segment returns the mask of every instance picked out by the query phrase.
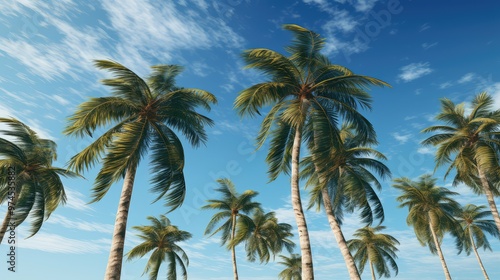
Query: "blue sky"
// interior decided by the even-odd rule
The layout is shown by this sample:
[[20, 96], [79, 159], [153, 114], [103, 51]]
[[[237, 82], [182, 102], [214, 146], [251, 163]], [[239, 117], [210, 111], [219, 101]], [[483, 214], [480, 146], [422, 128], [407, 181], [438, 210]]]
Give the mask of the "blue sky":
[[[500, 108], [500, 16], [500, 3], [492, 0], [477, 1], [337, 0], [266, 1], [262, 0], [184, 0], [180, 1], [128, 0], [55, 1], [9, 0], [1, 3], [0, 25], [0, 115], [17, 117], [32, 127], [42, 136], [57, 141], [59, 158], [56, 164], [61, 167], [76, 153], [90, 143], [90, 139], [68, 139], [61, 134], [66, 120], [78, 104], [90, 97], [108, 95], [108, 90], [97, 81], [109, 75], [92, 67], [92, 59], [114, 59], [145, 77], [149, 72], [149, 66], [157, 64], [180, 64], [186, 69], [178, 79], [179, 86], [203, 88], [215, 94], [220, 102], [208, 114], [217, 124], [208, 130], [210, 139], [205, 147], [192, 149], [186, 144], [186, 175], [188, 193], [183, 207], [168, 215], [173, 223], [193, 234], [193, 239], [183, 245], [190, 258], [189, 279], [231, 279], [230, 252], [219, 246], [217, 236], [209, 238], [202, 235], [211, 213], [200, 210], [206, 199], [212, 198], [216, 179], [223, 176], [232, 179], [239, 190], [253, 189], [259, 192], [258, 199], [268, 211], [275, 211], [281, 221], [295, 224], [289, 198], [289, 177], [283, 176], [268, 184], [265, 161], [266, 146], [254, 153], [254, 139], [261, 119], [240, 119], [232, 109], [232, 103], [240, 90], [262, 80], [258, 73], [242, 69], [241, 51], [249, 48], [264, 47], [282, 52], [292, 37], [280, 27], [286, 23], [295, 23], [316, 31], [328, 39], [325, 52], [333, 62], [347, 67], [356, 73], [372, 76], [388, 82], [393, 88], [373, 89], [373, 111], [364, 113], [375, 126], [380, 144], [377, 148], [389, 158], [387, 164], [395, 177], [406, 176], [412, 178], [434, 170], [433, 149], [418, 145], [425, 136], [419, 133], [421, 129], [435, 123], [433, 118], [439, 109], [439, 98], [447, 97], [457, 102], [467, 102], [478, 92], [487, 91], [496, 98], [496, 106]], [[0, 279], [102, 279], [106, 265], [121, 183], [117, 183], [99, 203], [89, 204], [91, 186], [97, 170], [85, 173], [86, 180], [64, 180], [69, 202], [55, 212], [36, 236], [26, 239], [26, 224], [18, 229], [18, 272], [8, 273], [5, 261], [0, 267]], [[384, 204], [386, 230], [401, 242], [398, 263], [400, 270], [397, 279], [442, 279], [442, 270], [437, 256], [431, 255], [426, 247], [421, 247], [405, 221], [407, 210], [398, 208], [395, 198], [398, 194], [387, 180], [379, 194]], [[307, 215], [313, 249], [316, 279], [347, 279], [347, 270], [323, 214], [309, 211]], [[165, 211], [161, 203], [151, 204], [155, 196], [148, 191], [148, 168], [144, 164], [139, 168], [132, 200], [125, 252], [140, 242], [130, 227], [147, 223], [146, 215], [157, 216]], [[480, 279], [482, 275], [473, 256], [457, 255], [449, 236], [443, 246], [451, 274], [456, 279]], [[276, 279], [281, 267], [273, 262], [266, 265], [245, 262], [243, 248], [238, 248], [240, 278], [245, 279]], [[494, 251], [480, 252], [491, 279], [500, 279], [500, 242], [491, 240]], [[146, 263], [145, 259], [123, 263], [122, 280], [139, 279]], [[453, 189], [462, 195], [457, 199], [462, 203], [486, 204], [485, 198], [475, 196], [464, 186]], [[356, 215], [346, 218], [343, 230], [348, 239], [361, 225]], [[443, 181], [443, 170], [435, 173], [440, 185], [451, 187], [450, 181]], [[5, 256], [8, 247], [2, 243], [0, 254]], [[0, 217], [5, 211], [5, 205], [0, 205]]]

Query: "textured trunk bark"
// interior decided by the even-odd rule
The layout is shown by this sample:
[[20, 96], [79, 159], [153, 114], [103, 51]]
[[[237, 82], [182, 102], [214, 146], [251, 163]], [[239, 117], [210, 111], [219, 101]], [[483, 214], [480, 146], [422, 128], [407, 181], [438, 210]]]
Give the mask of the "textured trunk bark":
[[[232, 256], [233, 272], [234, 276], [234, 280], [238, 280], [238, 276], [236, 259], [235, 246], [232, 246], [231, 250]], [[237, 216], [233, 215], [232, 220], [232, 227], [231, 240], [234, 240], [235, 236], [236, 222], [236, 217]]]
[[105, 280], [119, 280], [121, 276], [121, 272], [125, 239], [127, 222], [130, 204], [133, 188], [135, 175], [137, 166], [129, 166], [126, 172], [118, 207], [115, 222], [112, 243], [105, 274]]
[[302, 136], [302, 127], [297, 127], [295, 133], [292, 151], [291, 189], [291, 196], [292, 204], [299, 233], [299, 237], [302, 259], [302, 280], [313, 280], [314, 278], [312, 256], [309, 236], [306, 221], [303, 210], [301, 201], [299, 183], [299, 169], [300, 151]]
[[[0, 230], [0, 245], [2, 242], [12, 217], [12, 214], [14, 210], [10, 211], [9, 210], [10, 206], [12, 209], [16, 209], [15, 208], [19, 194], [20, 193], [16, 190], [13, 197], [12, 201], [7, 200], [7, 211], [1, 227]], [[14, 228], [18, 227], [14, 224]]]
[[478, 167], [478, 172], [484, 192], [485, 192], [490, 209], [496, 225], [500, 232], [500, 217], [494, 200], [494, 196], [492, 192], [488, 181], [485, 174], [484, 173], [481, 168]]
[[375, 274], [373, 266], [373, 263], [370, 261], [369, 260], [370, 264], [370, 268], [372, 279], [372, 280], [376, 280]]
[[489, 280], [489, 277], [484, 267], [480, 257], [477, 251], [477, 250], [472, 233], [473, 232], [469, 230], [469, 236], [471, 241], [472, 247], [473, 249], [479, 264], [484, 276], [486, 280]]
[[328, 220], [329, 224], [337, 242], [342, 255], [345, 261], [351, 280], [360, 280], [361, 278], [357, 269], [353, 258], [349, 250], [344, 236], [339, 225], [333, 212], [329, 195], [327, 189], [323, 187], [322, 192], [323, 202]]
[[437, 251], [439, 257], [442, 265], [446, 280], [450, 280], [452, 279], [450, 274], [442, 252], [441, 249], [439, 242], [434, 229], [434, 225], [433, 220], [430, 214], [429, 215], [429, 225], [431, 232]]

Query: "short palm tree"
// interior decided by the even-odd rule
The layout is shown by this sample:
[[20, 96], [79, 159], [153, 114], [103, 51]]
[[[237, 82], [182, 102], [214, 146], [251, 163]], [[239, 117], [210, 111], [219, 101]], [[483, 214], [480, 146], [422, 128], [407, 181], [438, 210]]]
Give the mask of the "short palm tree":
[[136, 75], [133, 71], [116, 62], [105, 60], [97, 60], [95, 64], [97, 68], [111, 71], [116, 77], [102, 80], [103, 84], [112, 87], [112, 96], [93, 98], [79, 105], [76, 111], [69, 119], [69, 123], [64, 132], [68, 135], [82, 137], [86, 135], [92, 137], [96, 129], [111, 127], [86, 148], [73, 157], [69, 163], [70, 168], [79, 173], [94, 166], [98, 162], [102, 162], [102, 166], [96, 178], [93, 189], [93, 203], [102, 199], [114, 183], [124, 178], [122, 190], [116, 217], [111, 249], [104, 279], [120, 279], [127, 220], [136, 171], [140, 161], [149, 151], [151, 155], [152, 191], [158, 194], [155, 201], [164, 198], [166, 206], [173, 210], [181, 205], [185, 196], [186, 189], [183, 171], [184, 163], [184, 154], [181, 142], [174, 130], [180, 131], [193, 146], [198, 146], [208, 140], [204, 129], [205, 125], [212, 125], [212, 121], [195, 111], [199, 106], [207, 110], [217, 101], [213, 95], [200, 89], [180, 88], [175, 85], [175, 79], [182, 69], [179, 65], [158, 65], [152, 67], [153, 73], [145, 80]]
[[298, 254], [291, 254], [291, 256], [289, 257], [280, 254], [280, 258], [283, 260], [278, 263], [284, 265], [286, 268], [282, 271], [279, 273], [278, 278], [281, 280], [301, 280], [302, 278], [302, 273], [301, 256]]
[[[207, 200], [208, 204], [202, 207], [202, 209], [211, 210], [220, 210], [212, 218], [206, 227], [205, 234], [210, 234], [212, 236], [219, 232], [222, 232], [221, 241], [221, 245], [226, 245], [231, 250], [232, 258], [234, 280], [238, 279], [237, 265], [236, 261], [235, 244], [231, 241], [235, 239], [237, 222], [245, 214], [247, 214], [260, 207], [260, 204], [251, 200], [259, 193], [251, 190], [246, 190], [241, 194], [237, 193], [236, 189], [232, 181], [226, 178], [222, 178], [217, 180], [220, 187], [215, 190], [221, 194], [222, 198]], [[215, 227], [221, 222], [223, 223], [216, 230]]]
[[144, 226], [134, 226], [133, 228], [140, 232], [137, 236], [144, 241], [127, 253], [128, 261], [138, 257], [141, 258], [152, 251], [145, 269], [144, 273], [149, 273], [149, 280], [157, 280], [160, 267], [163, 262], [168, 264], [167, 280], [177, 280], [177, 265], [181, 270], [183, 279], [187, 280], [187, 272], [186, 268], [189, 264], [189, 260], [187, 255], [181, 247], [177, 243], [185, 241], [193, 237], [190, 233], [186, 231], [179, 230], [177, 226], [172, 225], [169, 219], [161, 214], [159, 219], [151, 216], [146, 218], [151, 221], [152, 225]]
[[37, 133], [15, 118], [0, 118], [0, 123], [9, 126], [9, 130], [0, 131], [7, 138], [0, 138], [0, 180], [0, 201], [8, 204], [6, 215], [0, 228], [0, 244], [10, 223], [19, 226], [30, 215], [32, 220], [29, 238], [36, 234], [40, 229], [43, 223], [59, 205], [67, 202], [63, 184], [60, 177], [77, 177], [76, 173], [60, 168], [52, 166], [53, 161], [57, 159], [56, 146], [55, 141], [39, 138]]
[[263, 48], [246, 50], [243, 55], [248, 68], [258, 69], [269, 77], [267, 81], [252, 86], [240, 92], [233, 105], [240, 116], [260, 114], [260, 108], [272, 106], [263, 121], [257, 139], [259, 149], [265, 143], [268, 136], [272, 138], [267, 158], [270, 178], [274, 181], [280, 173], [291, 174], [291, 200], [299, 233], [304, 279], [314, 279], [312, 257], [309, 236], [300, 197], [299, 174], [300, 148], [303, 140], [309, 140], [309, 148], [313, 139], [312, 134], [319, 134], [338, 139], [337, 122], [340, 117], [352, 123], [362, 136], [367, 139], [373, 139], [375, 134], [372, 125], [356, 110], [360, 108], [370, 108], [371, 98], [364, 90], [372, 85], [383, 86], [388, 85], [378, 79], [354, 74], [347, 68], [331, 64], [327, 58], [320, 53], [326, 41], [316, 33], [297, 25], [284, 25], [284, 28], [292, 32], [294, 36], [294, 42], [286, 49], [291, 56], [287, 57], [275, 51]]
[[[398, 274], [398, 267], [395, 260], [397, 258], [396, 253], [398, 251], [397, 247], [400, 243], [392, 235], [378, 233], [386, 228], [383, 226], [377, 226], [375, 227], [365, 227], [357, 230], [354, 234], [356, 238], [348, 241], [349, 250], [353, 253], [361, 274], [362, 273], [366, 264], [369, 264], [372, 278], [372, 280], [376, 279], [375, 271], [378, 274], [379, 278], [383, 276], [389, 278], [391, 269], [395, 271], [396, 275]], [[390, 267], [386, 264], [389, 263]]]
[[260, 209], [255, 209], [251, 219], [249, 216], [241, 216], [236, 227], [236, 234], [231, 246], [235, 246], [245, 241], [245, 247], [247, 254], [248, 261], [254, 262], [259, 257], [261, 263], [268, 263], [272, 255], [273, 258], [277, 254], [281, 253], [284, 248], [290, 253], [292, 252], [295, 245], [289, 238], [293, 236], [291, 232], [292, 226], [285, 223], [279, 223], [274, 212], [265, 213]]
[[476, 193], [485, 194], [495, 222], [500, 231], [500, 218], [494, 198], [498, 191], [492, 184], [498, 180], [500, 141], [498, 137], [500, 133], [500, 110], [493, 110], [494, 99], [484, 92], [475, 96], [471, 103], [471, 109], [470, 114], [466, 109], [465, 102], [457, 105], [447, 98], [441, 99], [441, 111], [435, 119], [446, 124], [428, 127], [421, 132], [427, 133], [438, 132], [421, 143], [425, 145], [431, 145], [438, 146], [436, 157], [436, 168], [445, 165], [450, 165], [446, 174], [455, 168], [457, 172], [454, 183], [463, 182], [473, 189]]
[[316, 206], [318, 211], [324, 207], [331, 228], [344, 259], [351, 279], [358, 279], [360, 276], [341, 229], [344, 209], [350, 212], [356, 209], [361, 209], [361, 218], [366, 224], [371, 224], [375, 217], [383, 222], [384, 214], [382, 205], [373, 187], [380, 190], [381, 184], [372, 172], [373, 171], [383, 178], [387, 178], [391, 175], [390, 171], [380, 160], [386, 159], [383, 154], [370, 147], [374, 142], [363, 141], [349, 125], [343, 125], [340, 130], [340, 143], [332, 147], [326, 152], [314, 154], [303, 159], [302, 177], [309, 177], [307, 184], [312, 186], [309, 208]]
[[417, 238], [423, 247], [427, 244], [432, 254], [437, 253], [440, 259], [446, 279], [450, 280], [451, 278], [440, 244], [445, 233], [450, 232], [456, 236], [458, 235], [456, 227], [457, 223], [453, 216], [460, 208], [459, 204], [451, 197], [458, 194], [443, 187], [439, 187], [435, 185], [436, 180], [429, 175], [421, 175], [418, 181], [412, 181], [408, 178], [398, 178], [394, 180], [394, 187], [400, 190], [403, 193], [396, 199], [400, 203], [399, 207], [408, 207], [409, 211], [407, 219], [407, 224], [413, 226]]
[[486, 279], [490, 279], [484, 267], [478, 252], [477, 248], [491, 249], [489, 242], [485, 234], [485, 232], [490, 234], [496, 238], [500, 236], [499, 232], [493, 220], [487, 218], [491, 217], [491, 212], [485, 210], [486, 206], [477, 206], [472, 204], [468, 204], [461, 209], [456, 216], [456, 220], [460, 223], [463, 235], [461, 236], [461, 240], [459, 248], [460, 251], [464, 250], [468, 256], [473, 250], [485, 278]]

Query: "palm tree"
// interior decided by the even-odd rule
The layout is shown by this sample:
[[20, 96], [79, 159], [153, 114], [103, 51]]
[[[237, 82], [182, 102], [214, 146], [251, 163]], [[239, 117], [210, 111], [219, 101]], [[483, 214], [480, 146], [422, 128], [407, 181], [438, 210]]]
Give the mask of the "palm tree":
[[212, 125], [212, 120], [196, 112], [195, 109], [200, 106], [207, 110], [217, 99], [210, 93], [199, 89], [179, 88], [175, 85], [175, 78], [183, 69], [178, 65], [158, 65], [152, 67], [153, 72], [146, 81], [139, 77], [131, 70], [116, 62], [105, 60], [97, 60], [95, 64], [97, 68], [111, 71], [116, 77], [102, 80], [103, 84], [112, 87], [112, 96], [93, 98], [79, 105], [78, 109], [69, 119], [69, 124], [65, 130], [65, 134], [81, 137], [87, 135], [91, 137], [97, 128], [112, 126], [91, 144], [71, 159], [68, 165], [78, 173], [90, 168], [102, 160], [102, 166], [95, 180], [91, 202], [96, 202], [103, 198], [110, 188], [112, 184], [124, 178], [122, 190], [116, 217], [111, 249], [106, 270], [105, 279], [120, 279], [127, 220], [136, 171], [140, 161], [149, 150], [151, 153], [152, 191], [158, 194], [155, 201], [164, 198], [166, 206], [172, 210], [180, 206], [184, 200], [186, 188], [183, 174], [184, 156], [182, 144], [173, 129], [180, 131], [193, 146], [198, 146], [207, 140], [204, 125]]
[[457, 214], [456, 219], [460, 224], [462, 230], [461, 241], [458, 249], [462, 252], [463, 248], [468, 256], [473, 250], [486, 280], [490, 279], [489, 278], [478, 253], [477, 248], [491, 249], [489, 242], [484, 232], [486, 232], [497, 238], [500, 236], [499, 232], [493, 220], [485, 219], [491, 216], [491, 212], [485, 210], [486, 206], [477, 206], [472, 204], [468, 204], [461, 209], [461, 211]]
[[53, 161], [57, 159], [56, 146], [55, 141], [39, 138], [37, 133], [15, 118], [0, 118], [0, 123], [8, 125], [11, 129], [0, 132], [10, 139], [0, 138], [0, 171], [2, 175], [0, 179], [0, 201], [8, 203], [6, 214], [0, 229], [0, 244], [10, 223], [17, 227], [30, 215], [32, 219], [30, 233], [30, 237], [36, 234], [40, 229], [44, 220], [48, 219], [58, 206], [67, 202], [63, 184], [60, 177], [77, 177], [75, 173], [64, 169], [52, 166]]
[[318, 212], [323, 204], [331, 228], [344, 259], [351, 279], [361, 279], [341, 229], [344, 209], [350, 212], [361, 208], [361, 219], [368, 224], [372, 224], [374, 217], [383, 221], [384, 215], [382, 205], [372, 185], [380, 191], [381, 185], [377, 178], [372, 174], [371, 169], [383, 178], [390, 177], [390, 171], [380, 160], [386, 160], [385, 155], [368, 146], [374, 144], [374, 140], [370, 142], [363, 141], [355, 132], [350, 125], [343, 125], [340, 130], [340, 143], [326, 152], [313, 154], [303, 159], [304, 168], [301, 173], [303, 177], [310, 177], [306, 185], [315, 186], [310, 193], [311, 197], [309, 204], [309, 208], [316, 206]]
[[179, 230], [177, 226], [172, 225], [169, 219], [163, 215], [160, 215], [160, 219], [150, 216], [146, 218], [152, 222], [152, 225], [146, 226], [134, 226], [133, 228], [141, 232], [137, 236], [144, 241], [127, 253], [127, 260], [131, 260], [138, 257], [141, 258], [152, 251], [143, 274], [149, 272], [149, 279], [154, 280], [158, 279], [158, 274], [161, 264], [164, 262], [168, 263], [168, 267], [167, 280], [177, 280], [177, 265], [181, 268], [183, 279], [187, 279], [187, 273], [186, 268], [189, 264], [188, 257], [182, 248], [176, 243], [185, 241], [193, 237], [190, 233], [186, 231]]
[[284, 270], [279, 273], [278, 278], [281, 280], [301, 280], [302, 278], [302, 273], [301, 256], [297, 254], [291, 254], [290, 258], [283, 255], [279, 255], [282, 260], [279, 264], [283, 264], [286, 268]]
[[294, 235], [291, 232], [291, 225], [284, 223], [279, 223], [274, 212], [265, 213], [260, 209], [255, 209], [252, 218], [245, 216], [241, 216], [236, 227], [236, 234], [234, 239], [232, 242], [232, 246], [236, 246], [245, 240], [245, 247], [247, 254], [248, 261], [255, 262], [257, 254], [262, 264], [263, 263], [268, 263], [272, 255], [273, 257], [284, 249], [285, 247], [291, 254], [295, 245], [289, 238]]
[[267, 81], [252, 86], [240, 92], [233, 105], [240, 116], [260, 114], [259, 110], [264, 107], [272, 106], [263, 121], [257, 139], [258, 149], [264, 144], [268, 136], [272, 138], [267, 158], [270, 179], [274, 181], [280, 173], [291, 173], [291, 201], [298, 229], [302, 257], [303, 279], [314, 279], [312, 257], [309, 236], [300, 197], [299, 174], [300, 149], [303, 140], [309, 140], [310, 147], [313, 139], [312, 134], [318, 134], [338, 139], [336, 124], [339, 117], [351, 122], [365, 139], [373, 139], [375, 134], [372, 125], [357, 111], [358, 107], [370, 108], [371, 99], [364, 89], [371, 85], [383, 86], [387, 84], [379, 80], [365, 76], [355, 75], [345, 67], [331, 64], [326, 57], [320, 53], [326, 41], [315, 33], [297, 25], [284, 25], [285, 29], [290, 30], [294, 36], [294, 41], [286, 49], [291, 56], [287, 57], [275, 51], [267, 49], [251, 49], [244, 52], [243, 56], [248, 68], [258, 69], [269, 77]]
[[[500, 110], [492, 110], [494, 99], [484, 92], [475, 96], [471, 103], [471, 111], [467, 115], [464, 103], [456, 105], [450, 100], [446, 98], [441, 99], [441, 111], [434, 119], [445, 123], [445, 125], [437, 125], [426, 128], [422, 132], [427, 133], [436, 132], [438, 133], [423, 141], [423, 145], [431, 145], [438, 146], [436, 154], [436, 168], [443, 165], [449, 165], [446, 175], [453, 169], [458, 171], [453, 184], [463, 182], [473, 189], [476, 193], [485, 194], [497, 228], [500, 230], [500, 217], [493, 197], [498, 194], [498, 190], [492, 187], [492, 182], [497, 181], [498, 177], [500, 142], [498, 138], [500, 123]], [[493, 180], [488, 179], [497, 177]]]
[[[247, 214], [255, 209], [260, 207], [260, 204], [251, 200], [259, 193], [251, 190], [245, 190], [242, 194], [238, 194], [232, 181], [226, 178], [217, 179], [220, 187], [215, 190], [222, 195], [222, 199], [215, 199], [207, 200], [208, 204], [202, 207], [202, 209], [211, 210], [220, 210], [211, 219], [207, 226], [204, 234], [212, 236], [219, 232], [222, 232], [221, 241], [222, 245], [226, 244], [231, 251], [232, 257], [234, 279], [237, 280], [238, 276], [235, 249], [235, 245], [231, 241], [235, 239], [237, 221], [243, 216], [243, 213]], [[214, 230], [214, 228], [221, 222], [223, 222], [221, 226]]]
[[[372, 278], [372, 280], [376, 280], [375, 271], [376, 271], [379, 277], [383, 276], [388, 278], [390, 275], [390, 268], [395, 271], [396, 275], [398, 274], [398, 267], [395, 261], [397, 249], [396, 245], [401, 244], [392, 236], [387, 234], [377, 233], [385, 229], [384, 225], [375, 227], [365, 227], [357, 230], [354, 235], [358, 239], [352, 239], [348, 241], [349, 251], [354, 252], [354, 256], [361, 273], [362, 273], [368, 261], [369, 264]], [[390, 267], [386, 264], [389, 263]]]
[[398, 178], [394, 180], [394, 187], [400, 190], [403, 194], [396, 198], [400, 203], [399, 207], [408, 207], [409, 211], [407, 219], [407, 224], [413, 226], [417, 238], [423, 247], [427, 244], [432, 254], [437, 253], [439, 257], [447, 280], [452, 280], [440, 246], [444, 233], [450, 231], [452, 234], [457, 235], [456, 228], [457, 223], [453, 216], [458, 210], [460, 206], [451, 196], [459, 194], [442, 187], [435, 186], [436, 179], [432, 178], [431, 175], [421, 175], [418, 181], [412, 181], [408, 178]]

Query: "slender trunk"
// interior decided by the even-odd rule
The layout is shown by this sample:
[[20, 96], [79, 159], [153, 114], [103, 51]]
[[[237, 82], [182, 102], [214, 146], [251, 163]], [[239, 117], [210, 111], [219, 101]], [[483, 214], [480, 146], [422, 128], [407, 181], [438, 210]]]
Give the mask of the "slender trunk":
[[353, 258], [349, 250], [344, 236], [339, 225], [333, 212], [329, 195], [327, 189], [323, 187], [322, 192], [323, 203], [328, 220], [329, 224], [337, 242], [342, 255], [345, 261], [351, 280], [360, 280], [361, 278], [357, 269]]
[[370, 265], [371, 277], [372, 275], [372, 280], [376, 280], [376, 278], [374, 270], [372, 261], [369, 261]]
[[20, 193], [16, 190], [15, 189], [14, 194], [14, 195], [11, 201], [7, 200], [7, 209], [6, 214], [0, 229], [0, 244], [2, 243], [4, 236], [7, 231], [8, 228], [14, 230], [19, 225], [11, 224], [10, 224], [12, 216], [13, 216], [14, 210], [16, 206], [19, 194]]
[[314, 278], [312, 256], [309, 236], [306, 221], [303, 210], [301, 201], [299, 185], [299, 168], [300, 152], [302, 133], [302, 126], [296, 127], [292, 151], [292, 159], [291, 182], [291, 198], [297, 226], [299, 233], [299, 239], [302, 258], [302, 280], [313, 280]]
[[478, 171], [479, 177], [480, 178], [484, 193], [486, 194], [486, 197], [493, 217], [496, 225], [499, 231], [500, 231], [500, 217], [494, 200], [494, 196], [492, 192], [488, 181], [485, 174], [484, 173], [481, 168], [477, 167]]
[[448, 269], [447, 265], [445, 261], [444, 256], [441, 250], [440, 244], [436, 235], [434, 228], [433, 218], [431, 216], [429, 212], [429, 225], [431, 232], [436, 248], [436, 249], [442, 265], [446, 280], [450, 280], [452, 279]]
[[[231, 251], [232, 255], [233, 271], [234, 276], [234, 280], [238, 280], [238, 276], [236, 259], [235, 246], [232, 246]], [[233, 215], [232, 218], [232, 226], [231, 241], [234, 240], [235, 236], [236, 222], [236, 215]]]
[[115, 221], [112, 243], [105, 274], [105, 280], [119, 280], [121, 276], [121, 272], [125, 239], [127, 222], [135, 175], [137, 166], [129, 166], [126, 172]]
[[477, 250], [472, 233], [472, 232], [469, 228], [469, 236], [471, 241], [472, 247], [473, 249], [479, 264], [484, 276], [486, 280], [489, 280], [489, 277], [484, 267], [480, 257], [477, 251]]

